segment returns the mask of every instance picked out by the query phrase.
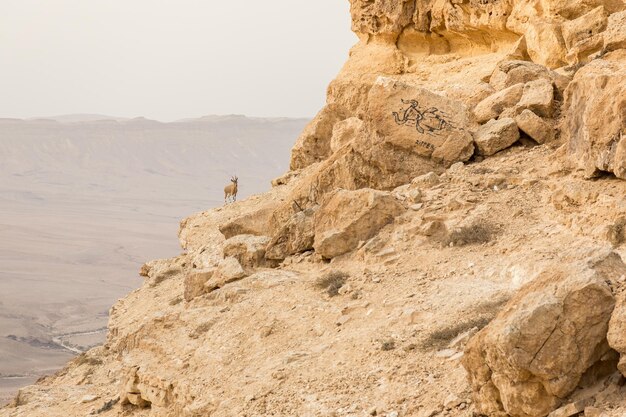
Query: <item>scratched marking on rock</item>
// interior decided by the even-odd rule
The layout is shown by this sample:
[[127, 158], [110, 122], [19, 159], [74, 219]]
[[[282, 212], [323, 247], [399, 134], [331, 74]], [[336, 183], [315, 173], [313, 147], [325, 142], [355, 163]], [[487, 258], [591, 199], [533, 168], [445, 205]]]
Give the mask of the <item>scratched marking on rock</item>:
[[457, 129], [449, 120], [449, 115], [435, 107], [432, 107], [424, 110], [420, 109], [418, 100], [407, 100], [401, 99], [402, 103], [409, 106], [407, 107], [403, 106], [398, 112], [391, 112], [395, 120], [396, 124], [414, 127], [419, 133], [433, 135], [438, 135], [445, 129]]
[[436, 146], [428, 142], [422, 141], [418, 139], [417, 141], [416, 139], [416, 144], [431, 150], [435, 150]]

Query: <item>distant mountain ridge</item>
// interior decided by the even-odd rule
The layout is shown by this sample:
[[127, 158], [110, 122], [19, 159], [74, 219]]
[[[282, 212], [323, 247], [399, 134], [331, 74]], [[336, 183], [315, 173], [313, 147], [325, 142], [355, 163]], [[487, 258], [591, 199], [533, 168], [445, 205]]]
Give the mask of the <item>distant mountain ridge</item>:
[[311, 117], [298, 117], [294, 118], [286, 117], [255, 117], [238, 114], [220, 115], [206, 115], [198, 117], [186, 118], [165, 122], [140, 116], [132, 118], [128, 117], [121, 117], [101, 114], [79, 113], [77, 114], [71, 114], [41, 117], [21, 118], [0, 118], [0, 123], [5, 122], [56, 122], [64, 124], [101, 122], [117, 122], [122, 123], [145, 122], [150, 122], [163, 124], [184, 123], [214, 123], [238, 121], [275, 122], [280, 122], [292, 120], [303, 121], [308, 121]]

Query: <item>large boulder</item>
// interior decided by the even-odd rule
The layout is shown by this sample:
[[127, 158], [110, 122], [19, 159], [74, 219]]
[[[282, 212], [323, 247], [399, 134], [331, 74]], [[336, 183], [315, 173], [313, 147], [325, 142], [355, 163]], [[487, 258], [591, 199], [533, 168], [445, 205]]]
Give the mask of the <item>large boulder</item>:
[[212, 277], [215, 271], [215, 268], [209, 268], [207, 269], [190, 271], [185, 277], [184, 282], [184, 299], [189, 302], [195, 298], [201, 296], [206, 292], [205, 285]]
[[379, 77], [370, 91], [368, 99], [367, 120], [369, 130], [379, 135], [386, 143], [429, 159], [435, 154], [435, 158], [451, 163], [468, 160], [473, 154], [467, 150], [473, 143], [468, 129], [470, 121], [468, 108], [462, 103], [442, 96], [425, 89], [414, 86], [387, 77]]
[[239, 235], [245, 234], [252, 235], [261, 236], [267, 233], [271, 217], [278, 204], [270, 204], [261, 208], [234, 218], [219, 226], [219, 229], [226, 239]]
[[473, 111], [478, 123], [483, 123], [491, 119], [496, 119], [505, 109], [514, 107], [520, 100], [524, 91], [524, 83], [518, 83], [489, 96], [478, 104]]
[[607, 12], [603, 6], [599, 6], [591, 11], [575, 19], [563, 23], [562, 30], [565, 43], [568, 50], [567, 61], [573, 64], [579, 62], [592, 53], [601, 49], [603, 45], [603, 38], [602, 31], [604, 31], [607, 25]]
[[305, 210], [296, 212], [273, 237], [267, 247], [265, 255], [268, 259], [280, 260], [284, 259], [288, 256], [313, 249], [314, 235], [314, 217], [315, 209], [310, 208]]
[[[620, 354], [620, 358], [618, 368], [623, 375], [626, 375], [626, 292], [622, 291], [617, 297], [616, 307], [613, 312], [609, 325], [609, 329], [607, 337], [609, 345]], [[626, 277], [626, 267], [617, 260], [614, 260], [615, 264], [616, 275], [620, 274], [620, 280], [623, 284]]]
[[252, 269], [258, 267], [274, 266], [265, 259], [265, 254], [266, 248], [271, 239], [266, 236], [242, 235], [238, 235], [223, 242], [223, 253], [225, 258], [232, 257], [236, 259], [244, 268]]
[[515, 143], [520, 137], [518, 128], [514, 120], [510, 118], [502, 118], [498, 120], [491, 120], [476, 131], [474, 136], [478, 151], [482, 155], [489, 156], [509, 147]]
[[505, 60], [498, 63], [490, 78], [490, 84], [497, 90], [501, 90], [520, 83], [527, 83], [539, 79], [545, 79], [551, 81], [557, 88], [561, 92], [566, 88], [570, 80], [567, 76], [558, 73], [538, 64], [531, 62], [519, 60]]
[[323, 160], [329, 156], [331, 152], [330, 143], [334, 125], [339, 119], [338, 115], [332, 110], [330, 106], [325, 106], [305, 128], [297, 140], [292, 150], [291, 156], [290, 169], [295, 170], [304, 168], [316, 162]]
[[360, 242], [368, 240], [377, 234], [382, 227], [390, 223], [405, 210], [401, 203], [389, 193], [370, 189], [362, 189], [354, 191], [339, 189], [326, 196], [322, 205], [315, 215], [315, 233], [314, 250], [324, 258], [330, 259], [346, 253], [356, 249]]
[[554, 110], [553, 102], [554, 98], [554, 90], [551, 81], [542, 78], [529, 82], [524, 85], [522, 97], [517, 105], [519, 109], [528, 109], [540, 116], [545, 117], [552, 117]]
[[209, 280], [204, 283], [204, 288], [205, 292], [210, 292], [216, 289], [220, 288], [229, 283], [240, 280], [247, 276], [247, 275], [238, 260], [232, 257], [227, 257], [219, 263]]
[[524, 110], [518, 115], [514, 119], [519, 129], [525, 133], [539, 144], [542, 144], [554, 140], [555, 136], [555, 132], [554, 128], [540, 117], [530, 110]]
[[562, 126], [562, 134], [568, 142], [568, 152], [587, 173], [590, 177], [600, 171], [610, 172], [620, 178], [626, 179], [626, 49], [609, 53], [605, 58], [592, 61], [577, 72], [574, 79], [565, 92], [564, 113], [565, 117]]
[[[336, 189], [340, 188], [350, 190], [369, 188], [381, 190], [391, 190], [410, 181], [417, 176], [432, 172], [443, 172], [443, 160], [447, 161], [450, 155], [437, 153], [431, 158], [426, 158], [413, 151], [395, 145], [376, 133], [365, 132], [351, 140], [338, 150], [326, 160], [310, 167], [299, 174], [297, 183], [272, 215], [269, 236], [279, 236], [280, 231], [296, 212], [319, 206], [326, 195]], [[473, 153], [473, 143], [469, 143], [470, 149]], [[459, 153], [468, 149], [457, 149]], [[444, 146], [441, 151], [449, 149]]]
[[602, 253], [585, 262], [566, 259], [541, 273], [536, 279], [525, 286], [512, 298], [494, 320], [468, 342], [462, 364], [468, 372], [477, 409], [480, 413], [491, 416], [542, 417], [560, 405], [561, 399], [565, 398], [577, 387], [582, 376], [610, 350], [606, 338], [609, 322], [615, 303], [611, 288], [618, 281], [625, 267], [619, 255], [612, 253]]
[[542, 21], [535, 21], [529, 24], [525, 33], [528, 53], [533, 62], [543, 65], [549, 68], [557, 68], [563, 66], [565, 63], [567, 51], [562, 33], [561, 25], [557, 23]]
[[626, 10], [611, 15], [608, 19], [607, 28], [604, 34], [604, 51], [613, 51], [619, 49], [626, 49]]

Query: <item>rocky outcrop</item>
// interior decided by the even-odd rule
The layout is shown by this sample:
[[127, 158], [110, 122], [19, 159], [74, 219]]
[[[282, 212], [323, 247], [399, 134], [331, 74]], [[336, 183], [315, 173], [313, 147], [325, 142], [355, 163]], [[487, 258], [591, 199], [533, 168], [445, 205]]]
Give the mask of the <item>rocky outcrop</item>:
[[626, 50], [619, 50], [608, 55], [603, 59], [593, 61], [578, 71], [572, 82], [566, 90], [564, 107], [565, 117], [562, 127], [563, 134], [568, 143], [569, 153], [585, 171], [587, 175], [592, 176], [601, 171], [613, 173], [617, 177], [626, 179]]
[[607, 23], [607, 13], [604, 6], [599, 6], [591, 11], [575, 19], [563, 23], [562, 31], [565, 43], [568, 50], [567, 60], [571, 65], [580, 62], [589, 56], [589, 55], [602, 49], [603, 45], [603, 37], [602, 32], [606, 29]]
[[244, 268], [254, 268], [259, 267], [268, 266], [272, 263], [266, 260], [265, 255], [266, 248], [270, 241], [270, 238], [266, 236], [238, 235], [224, 242], [223, 249], [223, 253], [225, 258], [231, 257], [236, 259]]
[[229, 239], [238, 235], [251, 235], [262, 236], [268, 230], [271, 217], [278, 204], [272, 204], [251, 213], [246, 213], [240, 216], [236, 217], [221, 225], [219, 229], [226, 239]]
[[555, 129], [550, 124], [530, 110], [524, 110], [518, 115], [514, 119], [520, 131], [522, 131], [538, 143], [542, 144], [553, 141], [555, 138]]
[[346, 253], [357, 248], [360, 242], [364, 242], [376, 235], [382, 227], [392, 222], [404, 209], [400, 203], [389, 193], [382, 192], [369, 189], [362, 189], [356, 191], [338, 190], [328, 195], [315, 216], [315, 235], [314, 248], [317, 253], [325, 258], [330, 259]]
[[[145, 284], [112, 307], [107, 342], [35, 387], [24, 389], [4, 417], [64, 415], [93, 415], [104, 409], [130, 416], [201, 417], [285, 415], [488, 416], [536, 417], [572, 415], [592, 405], [619, 417], [626, 413], [618, 367], [625, 372], [623, 262], [606, 248], [624, 253], [626, 182], [607, 177], [587, 182], [564, 161], [567, 153], [592, 175], [604, 170], [626, 179], [624, 3], [604, 0], [524, 2], [351, 0], [352, 26], [359, 38], [339, 76], [329, 85], [326, 105], [301, 134], [292, 150], [291, 171], [273, 181], [268, 193], [198, 214], [182, 221], [179, 236], [184, 253], [175, 258], [150, 262], [141, 269]], [[102, 399], [97, 408], [75, 400], [96, 393]]]
[[[620, 354], [618, 368], [623, 375], [626, 375], [626, 293], [622, 287], [621, 291], [618, 295], [616, 305], [609, 324], [609, 328], [607, 337], [609, 345]], [[616, 273], [620, 275], [618, 279], [621, 285], [626, 282], [626, 269], [615, 260], [614, 260]]]
[[626, 48], [626, 11], [621, 11], [621, 12], [610, 15], [608, 19], [606, 32], [603, 34], [604, 42], [603, 49], [605, 52], [614, 51]]
[[520, 136], [517, 125], [513, 119], [509, 118], [503, 118], [498, 120], [492, 120], [479, 128], [475, 134], [475, 139], [478, 151], [482, 155], [492, 155], [499, 151], [508, 148], [518, 140]]
[[474, 109], [474, 114], [478, 123], [483, 123], [488, 121], [491, 119], [496, 119], [505, 109], [513, 107], [518, 103], [522, 96], [524, 88], [524, 83], [519, 83], [503, 89], [496, 93], [486, 98], [477, 105]]
[[462, 363], [469, 373], [478, 411], [490, 416], [543, 417], [557, 407], [577, 386], [583, 374], [604, 356], [610, 349], [606, 340], [609, 323], [615, 304], [612, 288], [626, 269], [619, 255], [612, 253], [607, 255], [597, 255], [587, 263], [555, 264], [518, 292], [497, 317], [468, 343]]
[[282, 260], [289, 256], [309, 250], [313, 249], [314, 235], [314, 229], [315, 225], [314, 220], [315, 208], [309, 208], [309, 209], [295, 213], [275, 235], [269, 243], [267, 247], [265, 257], [269, 259], [278, 260]]
[[472, 155], [474, 150], [472, 136], [467, 130], [469, 126], [469, 111], [463, 103], [449, 99], [422, 88], [417, 88], [393, 79], [380, 77], [370, 91], [368, 101], [367, 120], [370, 130], [380, 135], [381, 139], [395, 146], [417, 154], [425, 158], [431, 158], [437, 155], [449, 165], [455, 162], [468, 160]]

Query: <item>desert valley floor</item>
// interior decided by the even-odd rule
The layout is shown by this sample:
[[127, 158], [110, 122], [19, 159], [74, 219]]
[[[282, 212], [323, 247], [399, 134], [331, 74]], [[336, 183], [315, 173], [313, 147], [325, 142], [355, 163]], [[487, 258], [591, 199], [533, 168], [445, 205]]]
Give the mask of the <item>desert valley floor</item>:
[[168, 124], [143, 119], [125, 120], [43, 120], [0, 120], [0, 300], [0, 403], [8, 400], [20, 386], [30, 384], [41, 375], [58, 369], [76, 353], [104, 341], [109, 307], [117, 300], [141, 284], [137, 269], [147, 260], [175, 255], [180, 252], [176, 237], [179, 220], [189, 214], [222, 204], [222, 189], [232, 174], [240, 177], [240, 198], [268, 189], [270, 179], [286, 171], [290, 146], [307, 120], [293, 119], [252, 119], [232, 115], [228, 117], [209, 117]]

